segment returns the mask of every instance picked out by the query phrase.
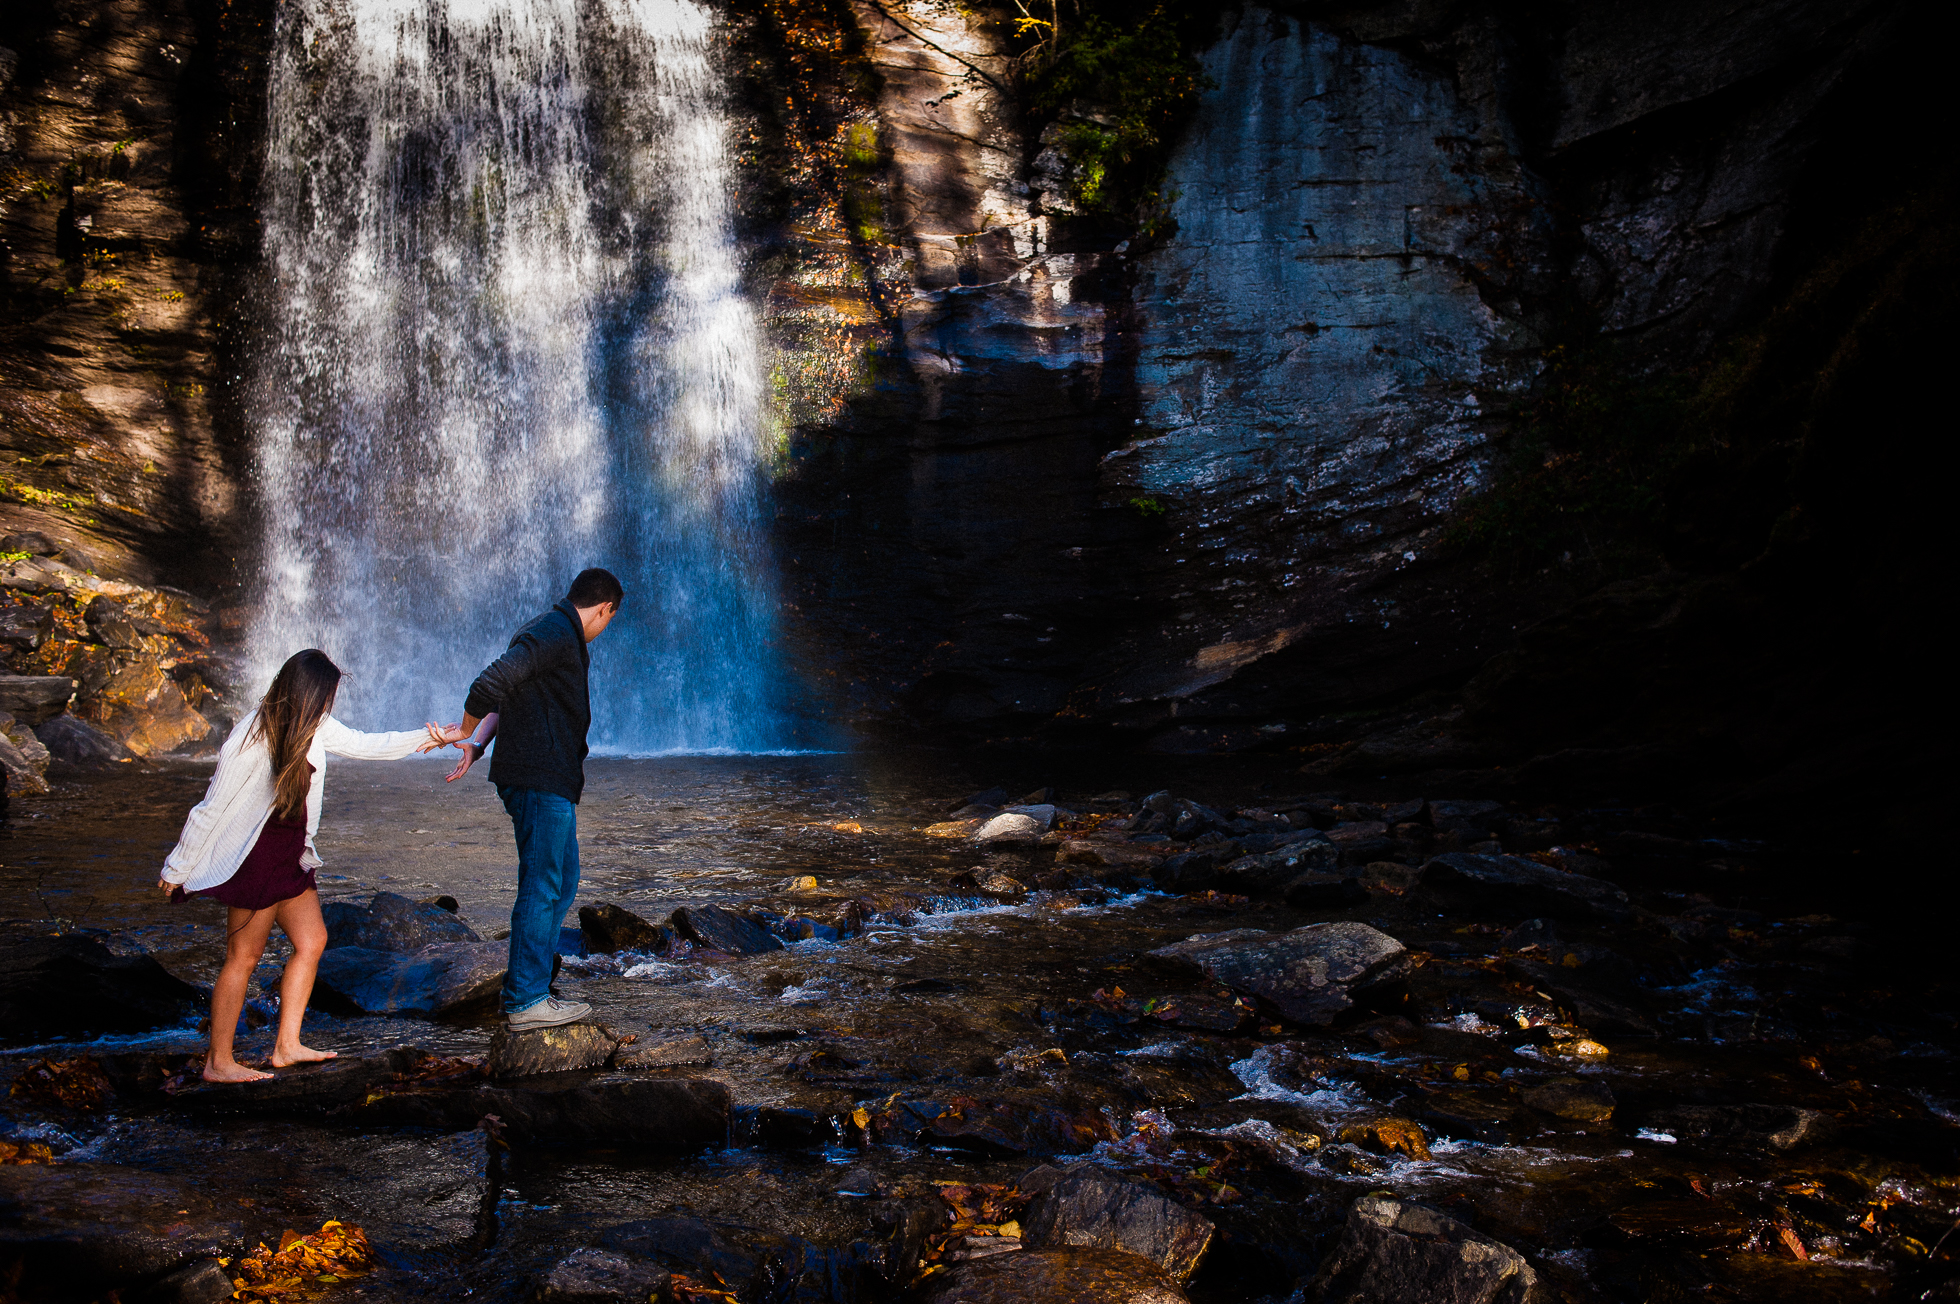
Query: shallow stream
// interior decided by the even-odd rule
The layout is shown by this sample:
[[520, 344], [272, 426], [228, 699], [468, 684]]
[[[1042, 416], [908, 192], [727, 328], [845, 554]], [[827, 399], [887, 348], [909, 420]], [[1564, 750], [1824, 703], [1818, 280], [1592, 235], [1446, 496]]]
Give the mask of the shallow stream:
[[[731, 1145], [685, 1159], [525, 1146], [492, 1158], [484, 1135], [351, 1130], [317, 1122], [192, 1122], [157, 1099], [120, 1098], [93, 1114], [9, 1101], [8, 1134], [48, 1142], [58, 1156], [201, 1176], [275, 1232], [337, 1218], [365, 1226], [384, 1264], [331, 1297], [528, 1299], [537, 1272], [611, 1223], [675, 1213], [787, 1232], [825, 1247], [875, 1239], [873, 1197], [932, 1193], [932, 1182], [1011, 1183], [1035, 1165], [1087, 1154], [1155, 1181], [1217, 1223], [1221, 1233], [1189, 1291], [1198, 1302], [1284, 1298], [1314, 1271], [1356, 1194], [1391, 1190], [1432, 1204], [1526, 1254], [1554, 1294], [1570, 1299], [1954, 1299], [1960, 1105], [1953, 986], [1932, 985], [1860, 924], [1833, 918], [1779, 875], [1777, 847], [1720, 838], [1668, 811], [1521, 806], [1505, 851], [1551, 836], [1582, 846], [1639, 907], [1621, 922], [1559, 921], [1555, 943], [1523, 958], [1612, 976], [1656, 1035], [1581, 1030], [1604, 1054], [1575, 1056], [1551, 1003], [1517, 980], [1518, 917], [1430, 910], [1421, 896], [1377, 889], [1347, 908], [1309, 910], [1214, 896], [1170, 896], [1106, 870], [1047, 865], [1054, 851], [992, 855], [925, 831], [970, 791], [1052, 784], [1059, 804], [1087, 813], [1101, 792], [1169, 790], [1225, 810], [1283, 804], [1303, 782], [1272, 762], [1085, 757], [1059, 762], [908, 754], [593, 761], [581, 818], [584, 903], [611, 902], [656, 921], [678, 906], [746, 902], [814, 915], [852, 899], [877, 905], [860, 935], [751, 957], [567, 956], [557, 987], [620, 1032], [702, 1035], [714, 1064], [685, 1072], [730, 1083], [738, 1109]], [[18, 801], [0, 836], [0, 883], [12, 915], [116, 934], [194, 983], [209, 983], [223, 949], [216, 906], [169, 907], [154, 889], [155, 870], [209, 771], [181, 765], [67, 780], [49, 797]], [[323, 897], [363, 902], [376, 891], [455, 897], [461, 916], [487, 938], [505, 927], [516, 879], [507, 817], [479, 775], [445, 786], [446, 764], [333, 762], [321, 834]], [[1367, 920], [1424, 956], [1403, 1003], [1317, 1032], [1260, 1017], [1232, 1032], [1205, 1032], [1152, 1017], [1153, 998], [1214, 994], [1209, 984], [1153, 968], [1143, 953], [1197, 933], [1339, 919]], [[412, 1043], [444, 1055], [482, 1055], [493, 1026], [312, 1013], [308, 1041], [347, 1054]], [[1007, 1121], [954, 1146], [886, 1144], [843, 1120], [913, 1100], [958, 1101]], [[1734, 1128], [1699, 1138], [1668, 1132], [1670, 1111], [1749, 1105], [1818, 1112], [1796, 1143]], [[0, 1049], [0, 1073], [90, 1049], [199, 1050], [202, 1038], [191, 1025], [154, 1034]], [[1519, 1104], [1523, 1091], [1572, 1080], [1608, 1087], [1611, 1117], [1577, 1120]], [[1001, 901], [952, 883], [957, 874], [1068, 872], [1072, 883]], [[1429, 1155], [1400, 1153], [1371, 1125], [1403, 1117], [1421, 1125]], [[270, 1045], [264, 1028], [244, 1039], [242, 1056]], [[278, 978], [262, 968], [261, 1012]], [[1451, 794], [1384, 791], [1374, 801]], [[1063, 1124], [1015, 1130], [1036, 1114]]]

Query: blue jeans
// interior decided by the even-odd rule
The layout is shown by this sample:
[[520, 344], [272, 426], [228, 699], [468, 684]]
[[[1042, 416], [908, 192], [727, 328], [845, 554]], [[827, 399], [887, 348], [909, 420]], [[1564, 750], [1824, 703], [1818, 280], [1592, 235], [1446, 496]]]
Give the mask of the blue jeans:
[[505, 1013], [518, 1013], [547, 998], [563, 920], [572, 907], [579, 882], [576, 804], [559, 795], [529, 788], [499, 785], [498, 792], [513, 822], [519, 858], [519, 885], [511, 919], [508, 964], [501, 1001]]

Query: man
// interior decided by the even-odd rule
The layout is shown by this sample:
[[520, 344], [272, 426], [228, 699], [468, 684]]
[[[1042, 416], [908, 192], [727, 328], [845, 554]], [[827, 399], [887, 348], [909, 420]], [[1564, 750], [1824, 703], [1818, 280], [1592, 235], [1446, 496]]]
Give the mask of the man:
[[589, 644], [607, 628], [623, 599], [622, 585], [609, 571], [594, 568], [579, 573], [564, 600], [520, 628], [504, 654], [484, 669], [468, 691], [464, 720], [441, 735], [465, 748], [464, 772], [485, 740], [475, 737], [488, 716], [497, 741], [489, 774], [513, 822], [519, 857], [519, 886], [511, 920], [509, 959], [502, 994], [502, 1006], [512, 1030], [547, 1028], [574, 1022], [591, 1013], [587, 1004], [557, 1000], [549, 990], [560, 929], [575, 897], [579, 879], [576, 809], [582, 793], [590, 714], [588, 684]]

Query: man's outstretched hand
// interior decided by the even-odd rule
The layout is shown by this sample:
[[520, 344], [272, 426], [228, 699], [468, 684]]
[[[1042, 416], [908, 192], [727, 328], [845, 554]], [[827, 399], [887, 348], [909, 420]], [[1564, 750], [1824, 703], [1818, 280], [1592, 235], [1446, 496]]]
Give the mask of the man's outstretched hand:
[[446, 777], [445, 782], [453, 782], [466, 774], [485, 749], [469, 741], [464, 741], [455, 744], [463, 754], [455, 769]]

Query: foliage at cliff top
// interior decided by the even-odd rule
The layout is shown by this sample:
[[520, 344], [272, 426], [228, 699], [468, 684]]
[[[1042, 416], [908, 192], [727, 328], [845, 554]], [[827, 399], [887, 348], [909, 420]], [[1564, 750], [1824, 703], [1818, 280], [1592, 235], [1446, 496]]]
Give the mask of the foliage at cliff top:
[[1072, 199], [1081, 211], [1149, 225], [1161, 203], [1160, 187], [1171, 148], [1208, 81], [1199, 69], [1196, 53], [1214, 32], [1217, 9], [1182, 0], [1142, 10], [1110, 0], [1049, 0], [1045, 18], [1039, 0], [1016, 22], [1022, 35], [1033, 42], [1023, 54], [1024, 84], [1030, 111], [1039, 118], [1063, 121], [1060, 143], [1071, 164]]

